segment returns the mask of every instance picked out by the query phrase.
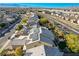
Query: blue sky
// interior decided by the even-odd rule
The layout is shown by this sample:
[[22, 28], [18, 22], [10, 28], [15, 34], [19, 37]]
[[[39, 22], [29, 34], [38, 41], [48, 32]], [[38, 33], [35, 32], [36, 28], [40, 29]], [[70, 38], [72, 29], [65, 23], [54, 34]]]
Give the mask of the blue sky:
[[79, 3], [0, 3], [0, 7], [36, 7], [40, 8], [38, 7], [49, 8], [59, 8], [72, 7], [79, 7]]

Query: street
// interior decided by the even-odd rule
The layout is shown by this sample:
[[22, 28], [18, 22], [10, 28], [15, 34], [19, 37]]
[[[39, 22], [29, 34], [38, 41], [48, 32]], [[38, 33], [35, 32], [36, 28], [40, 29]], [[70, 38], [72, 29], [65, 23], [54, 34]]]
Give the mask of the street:
[[[0, 38], [0, 48], [3, 46], [8, 39], [15, 31], [15, 25], [19, 22], [21, 21], [19, 20], [13, 24], [9, 27], [7, 28], [9, 29], [6, 29], [1, 33], [5, 35]], [[10, 32], [9, 33], [9, 31], [10, 31]]]
[[13, 28], [11, 29], [13, 30], [9, 30], [11, 31], [7, 33], [2, 37], [0, 39], [0, 48], [3, 46], [8, 39], [15, 31], [15, 27]]

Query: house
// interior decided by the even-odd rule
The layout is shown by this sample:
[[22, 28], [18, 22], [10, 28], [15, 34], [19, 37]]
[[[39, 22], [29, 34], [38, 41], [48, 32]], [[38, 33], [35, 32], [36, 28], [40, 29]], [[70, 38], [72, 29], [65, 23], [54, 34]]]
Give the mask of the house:
[[6, 18], [6, 21], [11, 22], [15, 20], [15, 18]]
[[65, 17], [63, 16], [60, 17], [63, 19], [65, 19]]
[[13, 38], [12, 40], [11, 38], [11, 42], [10, 42], [13, 49], [15, 49], [15, 48], [20, 46], [20, 47], [24, 48], [22, 47], [28, 42], [30, 41], [28, 39], [27, 41], [27, 36], [25, 36], [21, 35], [21, 36]]
[[28, 21], [27, 22], [30, 26], [37, 25], [39, 20], [38, 16], [36, 14], [32, 14]]
[[56, 14], [56, 16], [59, 16], [59, 14]]
[[75, 19], [70, 19], [70, 22], [73, 23], [74, 23]]
[[[16, 35], [16, 33], [11, 36], [11, 40], [12, 40], [12, 45], [17, 45], [17, 43], [16, 42], [18, 42], [19, 43], [19, 41], [23, 43], [22, 41], [19, 40], [24, 40], [25, 39], [27, 41], [30, 40], [29, 43], [26, 43], [26, 45], [34, 42], [39, 41], [50, 46], [53, 46], [54, 45], [53, 40], [54, 40], [54, 34], [53, 35], [51, 31], [48, 30], [46, 27], [38, 27], [37, 26], [31, 29], [28, 35], [19, 35], [18, 37], [15, 36]], [[25, 39], [26, 38], [26, 39]], [[20, 45], [20, 44], [19, 45]]]
[[[33, 27], [31, 29], [30, 27], [28, 34], [26, 35], [22, 35], [24, 34], [17, 36], [14, 35], [18, 34], [18, 32], [17, 32], [12, 36], [14, 37], [10, 37], [12, 38], [11, 41], [11, 45], [13, 49], [17, 48], [18, 46], [22, 47], [25, 52], [25, 54], [23, 55], [28, 56], [59, 56], [63, 55], [63, 53], [59, 51], [59, 49], [55, 46], [54, 42], [55, 38], [54, 34], [47, 28], [46, 27], [42, 27], [38, 26], [38, 22], [39, 20], [37, 15], [33, 13], [32, 12], [32, 16], [29, 18], [28, 23], [31, 24], [29, 25]], [[24, 29], [27, 30], [27, 27], [23, 26]]]
[[43, 14], [45, 14], [45, 11], [42, 11]]
[[78, 18], [79, 16], [79, 15], [75, 15], [75, 18]]
[[74, 17], [75, 15], [74, 14], [70, 14], [70, 17]]
[[[55, 45], [53, 41], [54, 40], [54, 36], [47, 28], [43, 27], [38, 27], [40, 28], [33, 28], [30, 33], [29, 35], [29, 39], [32, 41], [28, 43], [26, 43], [26, 51], [24, 55], [27, 56], [62, 56], [63, 54], [64, 53], [59, 51], [59, 50]], [[39, 51], [39, 52], [38, 53], [38, 51]]]
[[28, 36], [30, 29], [29, 30], [30, 27], [25, 26], [27, 25], [23, 25], [23, 34], [27, 34]]
[[75, 22], [73, 23], [79, 24], [79, 15], [75, 20]]
[[51, 11], [51, 15], [54, 15], [53, 11], [52, 13]]
[[27, 49], [25, 53], [25, 56], [62, 56], [63, 55], [62, 51], [61, 53], [57, 47], [51, 47], [43, 45], [42, 45], [29, 49]]
[[22, 47], [22, 49], [26, 42], [26, 40], [24, 40], [14, 39], [11, 41], [11, 45], [13, 49], [16, 49], [18, 47]]
[[79, 19], [77, 19], [77, 24], [79, 24]]
[[[25, 54], [23, 55], [28, 56], [59, 56], [63, 55], [63, 53], [59, 51], [59, 50], [55, 45], [53, 41], [54, 41], [54, 36], [55, 38], [54, 34], [45, 27], [36, 27], [38, 26], [34, 27], [31, 29], [30, 30], [29, 34], [27, 35], [20, 35], [19, 37], [15, 37], [12, 39], [10, 43], [11, 43], [12, 48], [14, 49], [20, 46], [21, 47], [22, 47], [25, 52]], [[39, 54], [38, 52], [39, 50]]]
[[29, 35], [28, 35], [30, 40], [35, 41], [43, 41], [41, 42], [50, 43], [48, 44], [52, 46], [53, 45], [54, 45], [52, 41], [53, 41], [55, 36], [54, 37], [54, 33], [53, 35], [51, 31], [50, 31], [45, 27], [34, 27], [36, 28], [32, 28], [30, 31]]
[[69, 21], [70, 18], [69, 17], [65, 17], [65, 20]]
[[70, 17], [70, 22], [73, 23], [76, 21], [75, 17]]

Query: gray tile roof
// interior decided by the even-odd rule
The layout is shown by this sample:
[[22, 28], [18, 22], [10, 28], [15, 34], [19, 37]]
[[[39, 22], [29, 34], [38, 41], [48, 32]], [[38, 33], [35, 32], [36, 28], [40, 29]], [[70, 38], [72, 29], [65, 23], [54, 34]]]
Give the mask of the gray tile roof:
[[39, 46], [26, 50], [25, 56], [41, 56], [45, 55], [44, 49], [43, 45], [41, 46]]
[[46, 56], [62, 56], [63, 55], [62, 51], [61, 53], [57, 47], [54, 47], [44, 46]]
[[33, 40], [37, 40], [51, 44], [53, 44], [54, 37], [53, 33], [46, 28], [40, 27], [39, 28], [35, 27], [36, 28], [32, 28], [31, 33], [33, 34], [30, 34], [30, 38]]
[[26, 42], [26, 40], [15, 39], [11, 41], [11, 44], [14, 45], [24, 45]]
[[63, 55], [63, 53], [59, 51], [57, 47], [50, 47], [42, 45], [40, 46], [39, 46], [26, 50], [26, 51], [25, 55], [28, 56], [59, 56]]

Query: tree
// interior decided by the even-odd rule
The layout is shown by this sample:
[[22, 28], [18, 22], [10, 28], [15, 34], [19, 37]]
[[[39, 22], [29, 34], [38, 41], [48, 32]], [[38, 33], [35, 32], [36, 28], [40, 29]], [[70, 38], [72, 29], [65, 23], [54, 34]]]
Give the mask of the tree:
[[57, 27], [55, 27], [54, 31], [56, 35], [57, 37], [58, 35], [59, 28]]
[[58, 32], [58, 37], [60, 38], [64, 38], [64, 32], [60, 30]]
[[4, 23], [0, 23], [0, 28], [2, 28], [6, 26], [6, 24]]
[[64, 49], [66, 46], [66, 42], [62, 41], [64, 42], [61, 42], [58, 44], [60, 49]]
[[54, 30], [55, 26], [54, 27], [54, 22], [53, 24], [49, 23], [48, 22], [48, 27], [49, 29]]
[[22, 19], [21, 22], [23, 24], [27, 23], [26, 22], [26, 19]]
[[3, 13], [0, 17], [1, 18], [5, 17], [4, 16]]
[[54, 33], [55, 31], [56, 36], [58, 36], [60, 38], [64, 38], [64, 32], [57, 27], [55, 25]]
[[79, 51], [79, 40], [78, 35], [71, 33], [70, 34], [66, 34], [66, 36], [65, 37], [68, 48], [73, 52], [78, 53]]
[[16, 30], [20, 31], [23, 27], [21, 24], [18, 24], [17, 28], [16, 26]]
[[23, 51], [21, 47], [17, 47], [15, 50], [15, 55], [18, 56], [22, 56], [23, 55]]
[[44, 24], [48, 23], [48, 20], [45, 18], [41, 18], [39, 21], [39, 23], [43, 25]]
[[27, 17], [23, 19], [22, 18], [21, 23], [26, 25], [27, 23], [28, 17]]
[[39, 19], [43, 18], [43, 16], [39, 15], [38, 16]]

